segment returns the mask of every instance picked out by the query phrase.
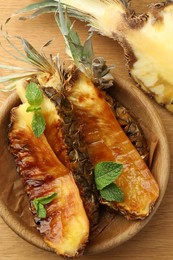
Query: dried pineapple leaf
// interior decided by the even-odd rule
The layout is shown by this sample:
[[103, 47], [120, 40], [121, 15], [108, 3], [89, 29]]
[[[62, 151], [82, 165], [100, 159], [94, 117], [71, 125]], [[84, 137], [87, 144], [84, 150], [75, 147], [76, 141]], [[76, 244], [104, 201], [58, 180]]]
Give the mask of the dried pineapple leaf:
[[55, 6], [49, 6], [47, 7], [46, 7], [39, 9], [33, 13], [27, 18], [28, 17], [20, 17], [20, 20], [33, 19], [43, 14], [50, 13], [55, 13], [57, 11], [57, 7]]
[[42, 1], [44, 2], [40, 2], [35, 4], [31, 4], [15, 12], [14, 15], [26, 12], [28, 12], [41, 9], [44, 8], [53, 7], [57, 7], [57, 2], [55, 1]]
[[54, 70], [48, 61], [37, 51], [36, 50], [28, 41], [22, 38], [21, 39], [23, 47], [24, 50], [26, 54], [28, 59], [33, 65], [38, 67], [45, 72], [45, 71], [49, 72], [54, 73]]
[[28, 64], [32, 66], [30, 67], [23, 67], [11, 66], [7, 64], [0, 64], [0, 68], [8, 70], [19, 71], [21, 71], [21, 73], [11, 74], [7, 76], [1, 76], [0, 79], [0, 83], [6, 83], [6, 85], [2, 88], [0, 90], [5, 92], [14, 90], [17, 81], [23, 78], [27, 78], [28, 79], [35, 75], [40, 74], [38, 73], [46, 72], [50, 74], [57, 72], [57, 73], [62, 80], [62, 69], [59, 62], [59, 57], [55, 57], [55, 62], [51, 55], [50, 54], [49, 60], [48, 60], [43, 51], [43, 49], [51, 44], [52, 40], [49, 41], [44, 44], [41, 49], [41, 53], [40, 53], [25, 39], [21, 37], [13, 37], [16, 39], [21, 41], [23, 49], [22, 53], [11, 40], [12, 37], [9, 36], [7, 32], [3, 33], [3, 26], [1, 26], [1, 34], [8, 44], [10, 45], [11, 49], [10, 51], [8, 50], [0, 43], [0, 47], [11, 57], [15, 59], [23, 62], [28, 65]]
[[70, 20], [67, 15], [67, 13], [66, 11], [64, 16], [63, 11], [63, 10], [61, 5], [59, 3], [59, 16], [57, 13], [56, 17], [56, 21], [58, 25], [65, 40], [66, 44], [66, 51], [69, 56], [72, 57], [77, 67], [83, 72], [85, 71], [82, 63], [83, 57], [83, 47], [80, 41], [78, 34], [73, 30], [73, 26], [70, 21]]
[[83, 48], [83, 57], [84, 57], [87, 62], [88, 60], [89, 65], [90, 63], [91, 65], [94, 58], [94, 54], [92, 42], [92, 33], [91, 33], [88, 38], [85, 42]]
[[[32, 19], [38, 16], [46, 13], [57, 12], [57, 11], [59, 7], [59, 1], [46, 0], [48, 1], [37, 2], [39, 3], [29, 5], [15, 12], [12, 16], [12, 17], [19, 14], [27, 12], [31, 12], [34, 11], [30, 16], [26, 17], [21, 17], [19, 18], [23, 20], [28, 19]], [[84, 21], [90, 23], [90, 16], [89, 16], [86, 14], [82, 13], [71, 6], [71, 2], [70, 1], [68, 6], [65, 1], [65, 5], [67, 5], [68, 7], [68, 15], [76, 18], [82, 21]], [[61, 1], [61, 3], [62, 5], [64, 1]], [[11, 18], [11, 17], [7, 19], [10, 20]]]
[[3, 64], [0, 64], [0, 68], [10, 70], [16, 70], [14, 71], [18, 70], [22, 70], [23, 71], [24, 70], [29, 71], [32, 69], [30, 68], [25, 68], [21, 67], [11, 66]]
[[24, 73], [23, 75], [23, 73], [19, 74], [13, 74], [6, 76], [1, 76], [0, 79], [0, 83], [6, 82], [10, 80], [12, 81], [13, 80], [20, 79], [27, 76], [30, 76], [31, 74], [29, 71], [28, 73]]

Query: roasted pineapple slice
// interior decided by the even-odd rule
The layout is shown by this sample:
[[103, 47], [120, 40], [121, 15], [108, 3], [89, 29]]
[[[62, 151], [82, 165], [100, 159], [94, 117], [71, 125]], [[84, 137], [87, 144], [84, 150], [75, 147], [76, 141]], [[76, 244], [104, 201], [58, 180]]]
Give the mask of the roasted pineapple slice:
[[[128, 0], [81, 0], [61, 0], [62, 4], [67, 7], [69, 14], [83, 21], [87, 22], [92, 29], [97, 31], [101, 34], [117, 40], [122, 45], [127, 61], [130, 74], [136, 82], [142, 89], [156, 100], [160, 104], [166, 107], [169, 111], [173, 112], [173, 90], [172, 67], [173, 61], [171, 53], [173, 52], [173, 39], [172, 35], [173, 25], [173, 2], [168, 0], [167, 1], [150, 5], [148, 12], [145, 14], [139, 15], [135, 15], [134, 11], [130, 10]], [[54, 1], [49, 1], [33, 4], [18, 12], [37, 10], [32, 16], [33, 17], [46, 12], [55, 12], [59, 5], [58, 0]]]
[[46, 217], [39, 220], [39, 224], [38, 228], [40, 232], [44, 237], [45, 242], [55, 250], [57, 254], [64, 256], [73, 257], [79, 254], [83, 249], [88, 240], [89, 232], [89, 224], [78, 189], [74, 181], [72, 173], [60, 162], [51, 149], [44, 135], [38, 138], [35, 137], [31, 129], [32, 113], [27, 113], [26, 110], [28, 106], [26, 103], [16, 108], [12, 109], [11, 116], [11, 125], [9, 133], [10, 151], [14, 156], [18, 172], [20, 173], [28, 196], [31, 204], [31, 209], [38, 222], [38, 217], [33, 205], [34, 199], [44, 197], [52, 194], [53, 193], [57, 193], [57, 197], [49, 204], [45, 205], [46, 211]]
[[147, 166], [139, 154], [123, 131], [115, 117], [110, 107], [106, 102], [100, 90], [96, 89], [92, 82], [83, 74], [76, 70], [76, 74], [72, 80], [71, 88], [67, 95], [68, 100], [73, 104], [77, 119], [80, 124], [80, 128], [88, 150], [89, 158], [94, 166], [100, 162], [109, 161], [117, 162], [123, 164], [123, 171], [116, 181], [116, 183], [124, 193], [124, 201], [119, 203], [115, 202], [108, 202], [103, 200], [102, 203], [106, 204], [115, 209], [120, 210], [127, 218], [134, 219], [141, 219], [148, 216], [159, 195], [159, 189], [155, 180]]
[[[80, 124], [80, 129], [87, 147], [90, 160], [94, 166], [101, 162], [115, 162], [123, 165], [123, 170], [120, 176], [114, 181], [124, 193], [124, 200], [120, 202], [112, 201], [103, 202], [111, 207], [119, 210], [128, 218], [134, 219], [143, 218], [148, 216], [159, 195], [159, 187], [147, 166], [137, 151], [123, 131], [108, 104], [105, 100], [104, 96], [99, 89], [101, 86], [98, 85], [98, 89], [94, 85], [95, 80], [94, 75], [94, 64], [90, 65], [91, 55], [91, 47], [88, 41], [82, 46], [76, 33], [72, 31], [71, 25], [67, 16], [63, 17], [61, 6], [59, 6], [60, 15], [57, 21], [60, 29], [65, 39], [68, 52], [73, 57], [78, 68], [69, 78], [69, 85], [67, 85], [65, 94], [67, 98], [71, 103], [73, 105], [77, 120]], [[78, 53], [77, 59], [74, 54]], [[104, 70], [108, 73], [108, 68]], [[105, 72], [100, 74], [105, 76]]]
[[[99, 214], [99, 208], [98, 193], [95, 186], [93, 174], [92, 167], [88, 160], [87, 153], [84, 145], [78, 133], [79, 132], [74, 118], [72, 109], [70, 108], [71, 112], [69, 114], [69, 103], [67, 107], [67, 102], [63, 101], [63, 97], [57, 89], [59, 88], [58, 85], [59, 79], [52, 76], [44, 84], [44, 92], [51, 98], [48, 98], [45, 94], [41, 106], [41, 110], [44, 116], [46, 122], [46, 126], [44, 134], [49, 144], [57, 157], [65, 166], [71, 170], [80, 193], [87, 215], [89, 219], [91, 228], [95, 227], [98, 222]], [[25, 80], [22, 80], [18, 82], [16, 89], [18, 95], [23, 103], [27, 103], [26, 92], [26, 88], [29, 82]], [[43, 75], [38, 77], [38, 82], [43, 83]], [[62, 113], [63, 110], [63, 116], [61, 115]], [[51, 86], [53, 87], [46, 87]]]

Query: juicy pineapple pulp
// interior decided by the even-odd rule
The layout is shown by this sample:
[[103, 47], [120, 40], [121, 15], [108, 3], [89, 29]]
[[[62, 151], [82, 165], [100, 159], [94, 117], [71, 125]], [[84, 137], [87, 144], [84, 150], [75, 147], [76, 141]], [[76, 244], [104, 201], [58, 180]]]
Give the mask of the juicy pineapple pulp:
[[[75, 123], [73, 112], [69, 113], [65, 103], [63, 106], [63, 98], [60, 92], [59, 80], [56, 75], [48, 76], [46, 78], [44, 73], [39, 75], [38, 80], [39, 84], [44, 85], [43, 92], [43, 101], [41, 105], [41, 110], [46, 122], [46, 126], [44, 134], [50, 146], [59, 160], [60, 160], [63, 165], [72, 171], [74, 178], [79, 190], [84, 206], [87, 215], [90, 223], [90, 228], [94, 227], [98, 223], [99, 213], [99, 209], [98, 194], [95, 187], [93, 178], [92, 167], [89, 162], [87, 158], [86, 150], [84, 145], [81, 141], [79, 142], [80, 137], [78, 127]], [[18, 84], [16, 90], [20, 98], [23, 103], [27, 103], [26, 94], [26, 87], [28, 83], [26, 80], [21, 80]], [[60, 115], [62, 110], [66, 117]], [[50, 97], [49, 99], [45, 93]]]
[[18, 107], [13, 109], [11, 115], [11, 126], [9, 134], [10, 148], [11, 153], [14, 155], [17, 168], [22, 177], [25, 188], [31, 204], [31, 208], [33, 213], [37, 219], [36, 212], [31, 202], [36, 198], [50, 195], [56, 192], [57, 196], [50, 204], [45, 205], [47, 214], [46, 218], [39, 221], [39, 230], [41, 234], [43, 234], [45, 242], [49, 245], [60, 255], [71, 257], [78, 255], [78, 253], [82, 251], [88, 239], [89, 233], [89, 222], [77, 187], [72, 174], [57, 158], [48, 143], [44, 135], [38, 138], [35, 137], [31, 129], [32, 113], [27, 113], [26, 110], [28, 106], [26, 103]]
[[173, 79], [172, 75], [173, 67], [173, 61], [171, 53], [173, 52], [173, 36], [171, 32], [173, 31], [173, 5], [169, 5], [159, 12], [158, 17], [156, 17], [150, 12], [148, 20], [143, 27], [137, 30], [130, 30], [126, 31], [125, 38], [128, 42], [131, 47], [136, 60], [130, 69], [130, 72], [132, 76], [146, 92], [152, 94], [158, 103], [165, 105], [167, 109], [173, 112]]
[[[62, 124], [63, 124], [62, 120], [58, 114], [55, 105], [45, 96], [44, 95], [43, 101], [41, 105], [41, 110], [46, 122], [46, 127], [44, 133], [45, 136], [48, 142], [55, 154], [58, 158], [64, 165], [68, 166], [67, 161], [67, 153], [65, 149], [65, 145], [63, 141], [63, 137]], [[24, 80], [19, 81], [16, 88], [17, 93], [23, 103], [28, 103], [26, 97], [26, 88], [28, 84], [27, 80], [22, 79]], [[49, 78], [48, 74], [43, 73], [39, 75], [38, 79], [42, 84], [44, 80], [45, 87], [47, 82], [52, 85], [57, 87], [59, 82], [59, 80], [56, 76]]]
[[128, 218], [134, 219], [141, 218], [148, 216], [159, 195], [159, 188], [153, 176], [143, 160], [128, 138], [122, 130], [111, 109], [105, 100], [102, 94], [83, 73], [78, 73], [78, 77], [75, 82], [72, 80], [73, 83], [67, 97], [73, 105], [76, 112], [76, 118], [80, 123], [83, 136], [88, 150], [89, 157], [94, 167], [97, 163], [105, 161], [112, 161], [123, 164], [123, 170], [121, 174], [115, 182], [123, 190], [125, 198], [123, 202], [115, 203], [117, 202], [110, 202], [102, 201], [106, 204], [115, 209], [118, 209]]

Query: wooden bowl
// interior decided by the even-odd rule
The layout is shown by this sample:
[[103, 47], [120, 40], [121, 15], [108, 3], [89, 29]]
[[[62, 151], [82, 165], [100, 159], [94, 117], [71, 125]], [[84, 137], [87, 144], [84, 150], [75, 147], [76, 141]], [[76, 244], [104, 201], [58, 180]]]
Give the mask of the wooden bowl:
[[[90, 253], [99, 253], [118, 246], [132, 237], [143, 228], [152, 217], [158, 208], [163, 198], [167, 185], [170, 167], [170, 156], [167, 139], [163, 125], [158, 115], [150, 102], [149, 98], [145, 96], [142, 92], [130, 83], [119, 79], [117, 82], [117, 87], [112, 91], [112, 95], [116, 97], [124, 106], [130, 110], [132, 115], [136, 118], [142, 128], [146, 138], [150, 147], [150, 156], [151, 170], [157, 181], [160, 188], [160, 196], [151, 214], [145, 220], [131, 221], [126, 220], [123, 216], [115, 214], [115, 215], [103, 210], [100, 221], [99, 228], [87, 246], [85, 254]], [[51, 251], [51, 249], [44, 243], [42, 238], [36, 229], [31, 212], [29, 210], [29, 205], [27, 197], [24, 191], [21, 179], [17, 173], [16, 170], [14, 161], [8, 150], [8, 144], [7, 135], [10, 112], [11, 108], [19, 104], [20, 100], [14, 92], [7, 100], [1, 109], [0, 120], [0, 145], [1, 149], [0, 154], [0, 176], [0, 213], [5, 222], [20, 236], [29, 242], [41, 248]]]

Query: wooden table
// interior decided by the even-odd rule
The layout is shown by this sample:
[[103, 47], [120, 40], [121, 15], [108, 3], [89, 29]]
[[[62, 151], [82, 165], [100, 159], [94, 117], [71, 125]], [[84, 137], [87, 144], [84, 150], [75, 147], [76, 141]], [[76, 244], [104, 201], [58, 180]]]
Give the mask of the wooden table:
[[[132, 239], [124, 244], [113, 250], [101, 255], [88, 255], [81, 258], [84, 259], [100, 259], [143, 260], [149, 259], [166, 260], [173, 260], [173, 174], [173, 155], [171, 161], [171, 168], [170, 177], [166, 193], [162, 203], [155, 215], [146, 227]], [[22, 36], [27, 39], [38, 49], [46, 42], [50, 39], [55, 38], [54, 43], [48, 48], [48, 52], [55, 54], [59, 52], [62, 58], [64, 57], [64, 43], [56, 25], [52, 14], [43, 16], [31, 21], [20, 22], [17, 18], [14, 18], [7, 27], [10, 35], [15, 35]], [[1, 238], [0, 247], [0, 259], [3, 260], [32, 260], [41, 259], [43, 260], [50, 259], [48, 260], [61, 259], [53, 254], [39, 249], [29, 244], [18, 236], [0, 219], [0, 234]], [[102, 54], [107, 60], [108, 64], [113, 62], [117, 65], [114, 74], [115, 76], [120, 73], [126, 79], [130, 81], [127, 71], [124, 66], [125, 62], [121, 47], [116, 43], [111, 40], [101, 36], [95, 35], [93, 40], [96, 54], [101, 56]], [[32, 0], [25, 0], [21, 1], [13, 0], [0, 0], [0, 25], [16, 10], [36, 1]], [[173, 116], [153, 102], [153, 104], [160, 115], [165, 127], [170, 146], [170, 153], [173, 154]], [[147, 4], [152, 2], [149, 0], [134, 0], [133, 5], [138, 13], [145, 10]], [[87, 29], [83, 24], [76, 22], [75, 27], [80, 33], [82, 39], [85, 39], [87, 35]], [[0, 92], [0, 105], [4, 102], [8, 94], [4, 94]], [[0, 63], [6, 62], [6, 56], [1, 57], [2, 54], [0, 49]], [[2, 70], [0, 70], [0, 74], [2, 75]], [[0, 41], [3, 40], [1, 36]]]

